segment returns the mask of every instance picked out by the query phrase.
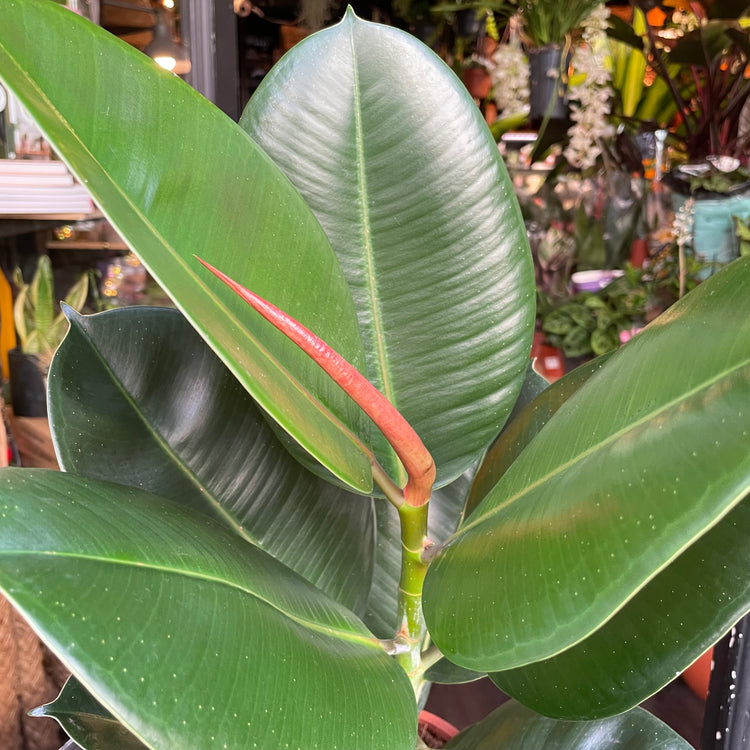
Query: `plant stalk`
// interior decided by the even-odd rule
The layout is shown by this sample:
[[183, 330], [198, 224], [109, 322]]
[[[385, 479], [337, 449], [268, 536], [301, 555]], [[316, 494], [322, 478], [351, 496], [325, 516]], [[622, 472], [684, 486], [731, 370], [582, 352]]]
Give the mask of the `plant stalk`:
[[427, 538], [427, 515], [428, 504], [415, 507], [405, 503], [399, 509], [401, 530], [402, 562], [398, 596], [398, 606], [400, 626], [398, 638], [408, 647], [396, 657], [410, 678], [418, 697], [422, 681], [421, 652], [426, 633], [426, 628], [422, 611], [422, 593], [424, 580], [428, 566], [422, 559], [422, 554]]

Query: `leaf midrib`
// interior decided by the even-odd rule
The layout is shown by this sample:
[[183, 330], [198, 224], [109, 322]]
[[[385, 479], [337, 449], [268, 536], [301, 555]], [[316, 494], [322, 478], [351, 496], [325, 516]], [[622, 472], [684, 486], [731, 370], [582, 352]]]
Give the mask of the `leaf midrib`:
[[109, 361], [104, 357], [86, 327], [79, 322], [82, 316], [76, 314], [78, 330], [85, 335], [85, 339], [94, 355], [100, 362], [124, 400], [166, 456], [172, 459], [172, 463], [176, 465], [178, 469], [199, 492], [227, 524], [229, 528], [248, 542], [258, 546], [258, 540], [248, 534], [241, 524], [225, 510], [220, 501], [185, 463], [148, 419], [144, 411], [126, 388], [121, 379], [110, 365]]
[[[575, 455], [565, 462], [497, 505], [460, 529], [453, 538], [457, 538], [465, 532], [481, 524], [544, 484], [549, 482], [562, 474], [573, 465], [601, 450], [632, 430], [651, 421], [662, 413], [708, 389], [737, 372], [750, 366], [750, 357], [746, 357], [743, 361], [707, 380], [645, 415], [636, 421], [632, 422], [585, 450]], [[522, 455], [534, 441], [533, 439], [520, 455]], [[496, 484], [485, 497], [494, 491]], [[502, 482], [502, 477], [498, 483]]]
[[117, 565], [142, 571], [151, 571], [179, 576], [228, 587], [233, 590], [241, 592], [264, 604], [304, 628], [321, 634], [380, 650], [379, 642], [373, 637], [369, 637], [318, 623], [290, 613], [274, 602], [237, 582], [198, 572], [151, 563], [137, 562], [114, 558], [86, 554], [51, 551], [2, 549], [0, 553], [0, 557], [46, 557], [65, 558], [109, 565]]
[[[357, 159], [357, 182], [361, 215], [364, 256], [367, 270], [367, 295], [373, 324], [374, 355], [377, 366], [382, 393], [391, 404], [398, 408], [393, 382], [390, 373], [380, 298], [377, 291], [374, 248], [372, 241], [372, 225], [368, 205], [368, 194], [369, 190], [365, 164], [365, 160], [359, 68], [352, 23], [349, 35], [351, 51], [354, 88], [354, 103], [355, 143]], [[401, 476], [392, 478], [402, 485], [407, 479], [399, 461], [395, 467]]]

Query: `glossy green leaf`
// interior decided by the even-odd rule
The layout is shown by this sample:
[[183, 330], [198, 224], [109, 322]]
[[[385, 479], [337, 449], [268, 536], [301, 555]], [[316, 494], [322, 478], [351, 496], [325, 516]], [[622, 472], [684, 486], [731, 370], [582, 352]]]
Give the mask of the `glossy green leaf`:
[[604, 355], [576, 368], [544, 389], [540, 389], [537, 381], [530, 379], [527, 388], [529, 397], [524, 400], [524, 407], [518, 411], [514, 410], [508, 424], [488, 451], [475, 475], [466, 503], [465, 518], [469, 516], [504, 474], [512, 465], [526, 446], [538, 433], [557, 410], [592, 375], [599, 370], [609, 355]]
[[602, 721], [582, 722], [558, 721], [540, 716], [514, 701], [509, 701], [498, 708], [484, 720], [462, 732], [446, 745], [449, 750], [544, 750], [651, 750], [692, 750], [692, 746], [662, 722], [642, 709], [638, 709]]
[[521, 390], [517, 399], [509, 416], [509, 422], [515, 419], [520, 412], [533, 400], [550, 386], [549, 381], [535, 370], [535, 363], [536, 359], [531, 359], [527, 365], [525, 377]]
[[640, 703], [672, 680], [713, 644], [750, 609], [750, 581], [746, 573], [750, 567], [750, 502], [746, 500], [653, 579], [610, 620], [582, 642], [550, 659], [513, 670], [489, 675], [493, 681], [506, 693], [545, 715], [574, 719], [603, 717], [624, 711]]
[[49, 372], [49, 416], [61, 468], [86, 476], [131, 485], [176, 501], [207, 514], [258, 545], [354, 611], [364, 612], [373, 575], [374, 515], [371, 498], [357, 496], [315, 477], [296, 462], [276, 439], [253, 400], [179, 312], [173, 309], [132, 307], [84, 317], [69, 310], [71, 328], [54, 359]]
[[[536, 372], [531, 361], [527, 369], [526, 378], [518, 398], [509, 418], [508, 423], [494, 445], [503, 438], [505, 432], [512, 429], [517, 420], [525, 411], [527, 406], [550, 387], [549, 382]], [[443, 657], [425, 672], [425, 679], [430, 682], [445, 684], [461, 684], [473, 681], [484, 677], [486, 673], [469, 670], [454, 664]], [[465, 503], [461, 516], [462, 520], [472, 510], [471, 495], [475, 492], [480, 470], [472, 472], [462, 477], [466, 481], [470, 481], [471, 490]], [[434, 538], [437, 543], [445, 542], [448, 535], [443, 535]], [[462, 496], [466, 496], [465, 484], [461, 489]], [[487, 467], [487, 457], [480, 466]], [[457, 489], [460, 485], [454, 483], [451, 488]], [[484, 468], [485, 474], [488, 469]]]
[[[560, 406], [593, 374], [597, 372], [608, 355], [582, 365], [550, 385], [531, 368], [528, 372], [524, 386], [507, 424], [484, 458], [475, 474], [464, 508], [463, 519], [468, 517], [528, 444]], [[443, 658], [425, 672], [425, 678], [432, 682], [444, 684], [460, 684], [483, 678], [487, 673], [464, 669]]]
[[96, 699], [152, 750], [204, 750], [209, 747], [256, 747], [272, 750], [337, 746], [365, 750], [414, 750], [416, 723], [414, 695], [407, 676], [357, 618], [273, 558], [207, 518], [150, 493], [59, 472], [11, 468], [0, 473], [0, 587]]
[[82, 18], [46, 0], [4, 0], [0, 28], [0, 78], [35, 117], [49, 141], [93, 195], [99, 206], [168, 294], [275, 421], [343, 481], [366, 493], [371, 489], [370, 462], [360, 440], [370, 441], [362, 413], [313, 363], [196, 261], [196, 254], [271, 301], [316, 332], [358, 368], [366, 365], [351, 296], [327, 238], [304, 201], [272, 162], [238, 126], [186, 84], [125, 43]]
[[75, 677], [69, 677], [56, 699], [30, 712], [33, 716], [54, 718], [73, 740], [88, 750], [144, 750], [147, 746], [124, 727], [112, 714], [90, 695]]
[[740, 259], [701, 285], [621, 349], [560, 408], [514, 463], [430, 567], [425, 584], [424, 610], [433, 639], [451, 661], [475, 670], [501, 671], [555, 655], [595, 631], [652, 579], [738, 504], [750, 487], [750, 298], [747, 294], [750, 259]]
[[[439, 487], [471, 467], [505, 422], [522, 384], [533, 334], [535, 300], [533, 272], [523, 221], [493, 137], [464, 86], [437, 56], [408, 33], [358, 20], [351, 11], [341, 23], [301, 42], [275, 66], [255, 93], [241, 119], [241, 125], [266, 150], [304, 196], [325, 229], [338, 256], [354, 297], [367, 355], [368, 377], [413, 425], [436, 461]], [[383, 441], [375, 445], [380, 462], [397, 478], [401, 469]]]
[[442, 684], [462, 684], [475, 681], [486, 676], [486, 673], [477, 672], [463, 668], [451, 663], [448, 659], [442, 658], [428, 669], [425, 673], [425, 679], [430, 682]]

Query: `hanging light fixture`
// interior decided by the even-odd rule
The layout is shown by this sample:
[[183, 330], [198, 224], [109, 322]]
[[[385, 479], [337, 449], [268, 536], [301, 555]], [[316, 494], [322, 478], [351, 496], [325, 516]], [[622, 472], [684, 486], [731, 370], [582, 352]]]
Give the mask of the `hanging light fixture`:
[[184, 47], [176, 41], [174, 29], [174, 19], [171, 11], [159, 4], [156, 8], [156, 22], [154, 26], [152, 39], [143, 51], [164, 68], [178, 75], [184, 75], [191, 71], [191, 64], [190, 59]]

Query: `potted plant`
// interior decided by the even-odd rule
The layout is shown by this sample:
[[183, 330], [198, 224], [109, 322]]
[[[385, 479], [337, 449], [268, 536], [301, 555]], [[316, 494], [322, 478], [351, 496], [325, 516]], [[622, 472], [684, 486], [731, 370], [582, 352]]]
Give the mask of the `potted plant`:
[[633, 0], [632, 4], [639, 10], [637, 34], [626, 40], [645, 49], [654, 72], [669, 88], [678, 116], [671, 133], [673, 143], [690, 163], [700, 161], [709, 156], [736, 156], [744, 152], [747, 144], [747, 132], [743, 135], [741, 125], [742, 110], [750, 94], [750, 83], [744, 74], [748, 59], [749, 29], [742, 20], [745, 10], [740, 4], [727, 2], [691, 2], [691, 13], [687, 14], [679, 7], [660, 4], [663, 21], [657, 29], [651, 19], [655, 17], [646, 12], [653, 6], [641, 0]]
[[[53, 354], [67, 331], [67, 321], [55, 296], [52, 266], [48, 255], [42, 255], [37, 260], [31, 282], [25, 283], [20, 266], [13, 271], [13, 283], [17, 291], [13, 307], [13, 316], [18, 343], [18, 347], [9, 354], [11, 391], [14, 412], [21, 416], [46, 416], [46, 374]], [[88, 295], [89, 274], [84, 272], [69, 291], [63, 301], [75, 309], [81, 309], [85, 303]]]
[[[42, 255], [37, 259], [31, 282], [25, 283], [20, 267], [14, 270], [12, 280], [17, 292], [13, 305], [13, 316], [18, 345], [8, 352], [8, 375], [11, 411], [7, 414], [11, 430], [23, 466], [57, 468], [47, 417], [46, 396], [47, 371], [54, 352], [66, 333], [68, 325], [56, 296], [52, 266], [48, 256]], [[65, 296], [65, 303], [78, 310], [84, 306], [89, 292], [89, 272], [81, 275]]]
[[603, 3], [599, 0], [573, 0], [564, 4], [553, 0], [518, 0], [521, 23], [521, 35], [527, 50], [529, 60], [531, 89], [530, 98], [530, 115], [533, 120], [567, 119], [567, 71], [573, 41], [571, 35], [594, 9]]
[[[667, 682], [749, 608], [744, 494], [749, 490], [747, 258], [707, 281], [617, 353], [548, 387], [527, 368], [534, 323], [533, 270], [521, 216], [490, 133], [464, 87], [430, 51], [404, 32], [357, 20], [353, 15], [299, 44], [269, 73], [237, 126], [185, 85], [110, 36], [45, 0], [7, 0], [0, 32], [0, 78], [18, 94], [180, 310], [124, 308], [86, 317], [70, 312], [71, 329], [49, 369], [50, 419], [63, 472], [14, 469], [0, 473], [0, 587], [76, 675], [45, 713], [57, 717], [83, 748], [321, 748], [414, 750], [419, 703], [430, 680], [457, 681], [485, 673], [530, 709], [515, 702], [451, 740], [453, 747], [606, 747], [645, 732], [663, 749], [688, 746], [640, 709], [623, 713]], [[705, 615], [682, 627], [697, 591], [706, 601]], [[513, 409], [517, 415], [496, 441], [497, 433]]]

